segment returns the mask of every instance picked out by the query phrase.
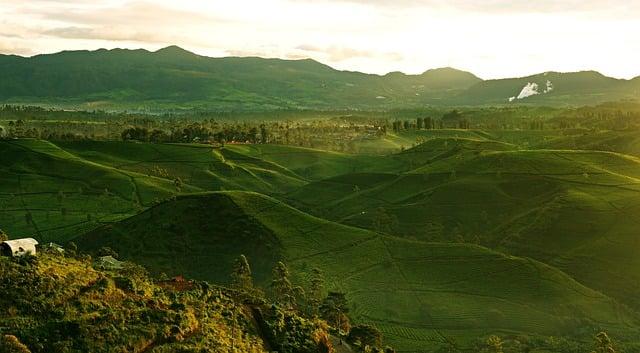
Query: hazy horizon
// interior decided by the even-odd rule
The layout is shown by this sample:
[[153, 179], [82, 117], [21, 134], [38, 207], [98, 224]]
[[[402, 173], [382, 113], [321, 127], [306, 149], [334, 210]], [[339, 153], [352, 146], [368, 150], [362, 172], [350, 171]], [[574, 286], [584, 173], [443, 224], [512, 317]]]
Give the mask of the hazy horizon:
[[379, 74], [397, 71], [416, 75], [430, 69], [449, 67], [471, 72], [483, 79], [522, 77], [547, 71], [568, 72], [594, 70], [611, 77], [629, 79], [640, 76], [640, 42], [635, 40], [634, 33], [640, 33], [640, 4], [630, 4], [624, 1], [542, 1], [535, 3], [494, 0], [479, 5], [469, 0], [442, 1], [438, 0], [369, 1], [353, 0], [202, 1], [188, 0], [179, 2], [161, 1], [101, 0], [89, 3], [76, 0], [37, 0], [24, 3], [0, 0], [0, 53], [27, 56], [70, 50], [90, 50], [119, 48], [156, 50], [171, 45], [176, 45], [200, 55], [216, 57], [229, 56], [251, 56], [293, 59], [311, 58], [337, 69]]

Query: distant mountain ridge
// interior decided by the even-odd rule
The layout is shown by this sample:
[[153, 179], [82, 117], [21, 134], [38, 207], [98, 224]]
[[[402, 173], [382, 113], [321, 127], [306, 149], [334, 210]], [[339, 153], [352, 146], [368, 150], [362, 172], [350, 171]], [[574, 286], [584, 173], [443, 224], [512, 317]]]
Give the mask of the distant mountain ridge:
[[471, 73], [451, 68], [432, 69], [418, 75], [410, 75], [398, 72], [379, 75], [348, 71], [340, 71], [312, 59], [291, 60], [250, 57], [228, 57], [216, 58], [197, 55], [175, 45], [152, 52], [142, 49], [101, 49], [93, 51], [69, 51], [25, 57], [10, 55], [0, 55], [0, 102], [66, 104], [83, 106], [137, 108], [147, 109], [186, 108], [225, 110], [317, 109], [381, 109], [430, 105], [474, 105], [522, 103], [570, 105], [638, 97], [640, 89], [640, 77], [632, 80], [620, 80], [607, 77], [595, 72], [561, 73], [552, 72], [520, 78], [483, 81]]

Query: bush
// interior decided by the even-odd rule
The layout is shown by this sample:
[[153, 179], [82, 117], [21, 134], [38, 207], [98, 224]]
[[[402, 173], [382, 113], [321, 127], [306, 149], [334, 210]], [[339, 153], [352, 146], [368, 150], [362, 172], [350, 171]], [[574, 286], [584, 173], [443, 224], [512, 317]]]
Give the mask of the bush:
[[21, 343], [18, 338], [12, 335], [4, 335], [0, 337], [0, 353], [31, 353], [27, 346]]

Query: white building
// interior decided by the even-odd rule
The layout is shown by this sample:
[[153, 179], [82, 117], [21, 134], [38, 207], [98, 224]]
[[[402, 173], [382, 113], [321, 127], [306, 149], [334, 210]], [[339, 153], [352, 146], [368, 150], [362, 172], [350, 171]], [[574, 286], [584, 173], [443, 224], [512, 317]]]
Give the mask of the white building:
[[36, 246], [38, 243], [35, 239], [31, 238], [25, 238], [21, 239], [9, 240], [0, 243], [0, 252], [3, 256], [7, 256], [16, 257], [23, 256], [27, 254], [36, 255]]

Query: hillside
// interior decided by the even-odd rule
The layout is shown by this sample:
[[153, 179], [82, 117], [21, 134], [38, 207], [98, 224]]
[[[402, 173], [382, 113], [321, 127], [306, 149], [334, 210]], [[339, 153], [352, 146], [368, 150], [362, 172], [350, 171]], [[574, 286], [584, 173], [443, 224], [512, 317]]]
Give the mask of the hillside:
[[4, 74], [0, 85], [0, 102], [27, 103], [90, 109], [104, 109], [153, 111], [189, 109], [239, 111], [286, 109], [381, 109], [431, 106], [513, 104], [573, 106], [640, 97], [640, 81], [614, 79], [593, 71], [569, 73], [548, 72], [526, 77], [483, 81], [470, 73], [450, 68], [431, 69], [417, 76], [394, 72], [382, 76], [357, 72], [339, 71], [311, 59], [297, 60], [268, 59], [253, 57], [232, 57], [214, 58], [197, 55], [175, 46], [154, 51], [121, 49], [88, 51], [71, 51], [28, 57], [0, 55], [0, 70]]
[[471, 346], [477, 337], [493, 333], [509, 335], [558, 336], [581, 339], [583, 333], [588, 336], [597, 327], [604, 327], [622, 336], [635, 335], [632, 326], [636, 320], [635, 315], [611, 299], [578, 283], [557, 269], [529, 259], [509, 256], [475, 245], [426, 243], [407, 240], [349, 227], [307, 215], [271, 198], [259, 194], [243, 192], [220, 192], [183, 196], [160, 204], [141, 214], [120, 222], [105, 226], [75, 239], [82, 249], [95, 250], [103, 246], [113, 247], [125, 258], [138, 261], [154, 271], [163, 271], [170, 275], [183, 274], [209, 280], [226, 280], [231, 260], [243, 253], [248, 255], [258, 279], [263, 285], [271, 265], [277, 260], [285, 261], [294, 275], [294, 281], [306, 287], [309, 271], [317, 266], [325, 273], [328, 289], [345, 290], [351, 303], [353, 320], [372, 323], [382, 330], [386, 340], [401, 351], [411, 351], [433, 345], [444, 345], [448, 339], [454, 339], [465, 347]]
[[[4, 342], [5, 335], [15, 336], [28, 352], [39, 353], [62, 352], [118, 352], [145, 353], [214, 351], [219, 352], [238, 352], [268, 352], [250, 314], [226, 293], [205, 283], [189, 283], [182, 287], [170, 282], [156, 282], [146, 275], [144, 270], [133, 264], [126, 264], [123, 270], [106, 270], [94, 268], [90, 260], [61, 255], [53, 252], [39, 254], [37, 259], [16, 261], [0, 256], [0, 345]], [[3, 352], [17, 352], [9, 347], [0, 347]]]
[[372, 75], [355, 72], [338, 71], [310, 59], [300, 60], [265, 59], [252, 57], [211, 58], [197, 55], [174, 46], [153, 52], [121, 49], [89, 51], [67, 51], [49, 55], [39, 55], [28, 58], [0, 55], [0, 70], [4, 74], [0, 85], [0, 101], [47, 102], [82, 106], [90, 103], [91, 107], [121, 107], [153, 110], [185, 107], [222, 110], [265, 110], [287, 108], [379, 108], [409, 104], [422, 104], [434, 98], [439, 98], [466, 88], [479, 81], [473, 74], [451, 69], [430, 70], [421, 75], [394, 74], [385, 76]]
[[305, 183], [305, 179], [288, 169], [268, 161], [242, 153], [236, 148], [218, 149], [205, 145], [159, 144], [137, 143], [76, 141], [54, 143], [40, 140], [24, 139], [0, 141], [0, 223], [3, 229], [16, 236], [30, 236], [35, 234], [39, 239], [49, 241], [64, 241], [72, 236], [95, 227], [101, 223], [128, 217], [141, 211], [159, 201], [175, 194], [225, 189], [248, 190], [275, 193], [289, 192]]
[[432, 139], [424, 144], [389, 158], [403, 159], [414, 168], [409, 172], [393, 173], [352, 173], [310, 183], [286, 196], [293, 203], [306, 210], [343, 223], [382, 231], [418, 240], [481, 244], [501, 251], [534, 258], [558, 267], [583, 283], [638, 308], [637, 262], [634, 249], [640, 191], [640, 162], [637, 158], [612, 152], [559, 150], [520, 150], [513, 145], [490, 140], [468, 139]]
[[582, 105], [608, 101], [615, 101], [623, 98], [638, 97], [640, 93], [640, 87], [633, 81], [614, 79], [593, 71], [586, 71], [582, 72], [568, 73], [549, 72], [525, 77], [483, 81], [476, 84], [463, 92], [453, 100], [465, 104], [505, 104], [509, 103], [514, 104], [521, 103], [543, 105]]

